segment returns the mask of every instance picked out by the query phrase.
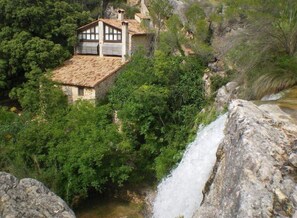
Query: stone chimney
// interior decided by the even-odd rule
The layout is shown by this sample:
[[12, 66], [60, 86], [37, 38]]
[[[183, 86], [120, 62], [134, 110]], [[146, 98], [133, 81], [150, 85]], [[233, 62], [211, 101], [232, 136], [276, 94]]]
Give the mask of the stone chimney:
[[98, 27], [99, 25], [99, 53], [100, 57], [103, 57], [103, 52], [104, 36], [104, 25], [102, 21], [103, 20], [99, 20]]
[[122, 62], [126, 62], [128, 57], [128, 54], [129, 40], [128, 23], [129, 22], [123, 21], [122, 23]]
[[123, 9], [119, 9], [118, 12], [118, 20], [123, 21], [124, 19], [124, 15], [125, 11]]

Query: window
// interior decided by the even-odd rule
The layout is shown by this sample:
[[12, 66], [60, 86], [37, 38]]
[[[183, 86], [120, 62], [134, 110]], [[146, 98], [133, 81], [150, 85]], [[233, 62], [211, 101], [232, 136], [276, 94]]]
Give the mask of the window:
[[78, 36], [79, 40], [84, 41], [95, 41], [99, 40], [99, 29], [97, 25], [95, 26], [94, 26], [88, 29], [84, 30], [78, 34]]
[[121, 42], [122, 40], [122, 34], [121, 30], [117, 29], [105, 24], [104, 27], [104, 41], [117, 42]]
[[84, 88], [82, 87], [78, 87], [78, 96], [84, 96]]

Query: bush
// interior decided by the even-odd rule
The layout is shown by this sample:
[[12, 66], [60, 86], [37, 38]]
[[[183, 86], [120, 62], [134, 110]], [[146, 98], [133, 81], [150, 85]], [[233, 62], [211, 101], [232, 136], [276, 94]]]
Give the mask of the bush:
[[[13, 152], [9, 157], [13, 160], [2, 165], [2, 169], [8, 169], [14, 174], [19, 177], [32, 177], [40, 180], [71, 204], [74, 196], [86, 197], [89, 189], [93, 189], [99, 191], [103, 191], [108, 186], [121, 187], [129, 177], [134, 167], [128, 163], [131, 149], [128, 147], [122, 147], [122, 138], [116, 127], [112, 122], [112, 109], [107, 105], [96, 107], [88, 102], [79, 102], [69, 107], [69, 112], [53, 119], [30, 119], [14, 134], [11, 124], [9, 129], [5, 130], [1, 128], [0, 134], [9, 134], [14, 136], [9, 136], [10, 140], [6, 140], [3, 145], [8, 150]], [[14, 117], [11, 113], [5, 116], [18, 124], [21, 118]], [[1, 150], [1, 155], [7, 154]]]
[[[151, 174], [153, 168], [158, 178], [165, 175], [180, 159], [180, 154], [184, 149], [187, 143], [194, 124], [194, 117], [198, 110], [202, 108], [205, 102], [202, 77], [204, 67], [198, 58], [179, 57], [175, 56], [169, 56], [158, 50], [152, 59], [145, 58], [144, 56], [137, 54], [133, 57], [131, 63], [123, 70], [109, 96], [112, 105], [118, 112], [119, 117], [122, 121], [123, 125], [123, 132], [137, 154], [138, 159], [137, 164], [136, 173], [143, 174]], [[147, 169], [146, 173], [143, 169]]]
[[266, 95], [276, 93], [280, 91], [293, 86], [297, 84], [297, 57], [285, 56], [281, 56], [274, 59], [274, 63], [269, 63], [270, 66], [266, 66], [264, 73], [261, 69], [258, 73], [258, 76], [254, 78], [251, 78], [251, 83], [253, 83], [252, 87], [252, 98], [259, 99]]

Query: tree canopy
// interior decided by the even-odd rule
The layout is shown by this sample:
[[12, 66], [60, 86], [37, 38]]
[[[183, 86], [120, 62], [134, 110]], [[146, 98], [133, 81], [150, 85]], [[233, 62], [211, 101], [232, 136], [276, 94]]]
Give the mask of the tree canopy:
[[0, 87], [1, 93], [8, 92], [11, 88], [16, 87], [26, 81], [34, 74], [37, 76], [37, 72], [42, 73], [62, 63], [65, 59], [69, 57], [76, 42], [76, 30], [78, 26], [86, 23], [89, 19], [89, 13], [82, 10], [80, 6], [76, 4], [70, 4], [65, 1], [51, 0], [40, 1], [18, 0], [14, 1], [6, 0], [0, 0], [0, 36], [1, 40], [0, 45]]
[[[109, 98], [111, 103], [118, 114], [123, 126], [123, 130], [132, 144], [139, 154], [140, 160], [149, 164], [150, 168], [157, 171], [157, 177], [161, 178], [180, 157], [178, 153], [184, 149], [185, 143], [188, 139], [190, 130], [194, 124], [193, 118], [198, 110], [202, 108], [205, 103], [202, 76], [204, 68], [202, 62], [199, 58], [190, 58], [178, 56], [170, 56], [160, 51], [156, 51], [153, 58], [148, 58], [138, 53], [127, 67], [122, 73], [111, 92]], [[168, 150], [175, 151], [174, 157], [167, 157], [162, 161], [155, 162], [156, 166], [152, 166], [156, 157], [167, 154]], [[171, 163], [164, 163], [169, 161]], [[163, 169], [159, 171], [156, 169]]]

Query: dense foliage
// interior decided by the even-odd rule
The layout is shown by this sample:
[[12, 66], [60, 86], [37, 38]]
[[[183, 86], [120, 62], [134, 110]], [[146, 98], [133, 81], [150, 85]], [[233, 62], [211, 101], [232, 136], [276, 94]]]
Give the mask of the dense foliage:
[[195, 2], [197, 3], [191, 3], [188, 7], [185, 12], [186, 21], [185, 26], [185, 28], [190, 36], [190, 40], [188, 40], [187, 45], [188, 46], [192, 48], [193, 50], [207, 61], [211, 59], [212, 57], [211, 39], [213, 35], [212, 29], [211, 26], [211, 20], [208, 18], [200, 4], [201, 3]]
[[[161, 178], [180, 159], [185, 146], [189, 139], [191, 131], [195, 124], [195, 116], [205, 103], [202, 78], [203, 65], [199, 59], [173, 56], [168, 56], [158, 50], [152, 59], [140, 54], [136, 55], [123, 71], [117, 81], [109, 96], [109, 103], [100, 104], [96, 106], [88, 102], [78, 102], [72, 105], [68, 105], [60, 89], [43, 77], [39, 80], [40, 88], [36, 98], [23, 99], [23, 105], [27, 105], [19, 116], [2, 108], [0, 112], [0, 123], [1, 169], [12, 173], [20, 177], [33, 177], [42, 181], [65, 199], [71, 203], [77, 196], [85, 197], [90, 189], [102, 191], [108, 188], [120, 187], [127, 182], [153, 181], [156, 177]], [[113, 122], [115, 110], [121, 120], [117, 125]], [[26, 83], [26, 91], [34, 90], [30, 83]]]
[[0, 0], [0, 90], [1, 96], [8, 93], [13, 87], [17, 87], [24, 82], [30, 80], [37, 80], [40, 75], [48, 69], [55, 67], [60, 64], [69, 57], [76, 42], [76, 30], [79, 25], [86, 23], [89, 19], [89, 13], [83, 11], [79, 5], [75, 4], [70, 4], [65, 1], [52, 0], [40, 1], [18, 0], [14, 1], [6, 0]]
[[123, 130], [129, 142], [137, 152], [137, 157], [140, 164], [137, 170], [148, 171], [156, 171], [158, 179], [163, 177], [168, 171], [180, 158], [185, 145], [188, 140], [190, 130], [194, 127], [195, 114], [201, 109], [205, 102], [202, 77], [203, 67], [201, 61], [197, 58], [190, 58], [175, 56], [168, 56], [164, 53], [160, 51], [156, 51], [155, 55], [152, 59], [141, 55], [136, 55], [132, 61], [119, 78], [109, 97], [110, 101], [116, 110], [121, 121]]
[[121, 137], [116, 127], [112, 122], [112, 112], [109, 106], [96, 107], [90, 103], [82, 102], [68, 108], [67, 111], [60, 110], [59, 114], [46, 119], [28, 116], [25, 113], [20, 116], [2, 110], [0, 115], [2, 123], [0, 128], [1, 142], [1, 170], [9, 171], [21, 177], [31, 177], [39, 179], [63, 197], [70, 203], [74, 196], [86, 196], [90, 188], [100, 191], [106, 186], [121, 185], [127, 179], [132, 168], [127, 161], [129, 158], [128, 153], [129, 149], [122, 147], [121, 142]]

